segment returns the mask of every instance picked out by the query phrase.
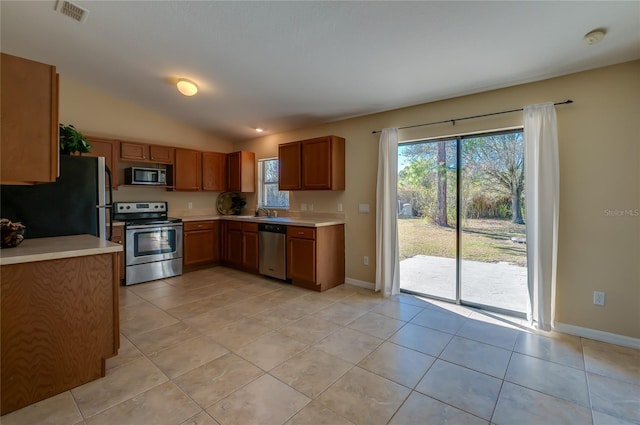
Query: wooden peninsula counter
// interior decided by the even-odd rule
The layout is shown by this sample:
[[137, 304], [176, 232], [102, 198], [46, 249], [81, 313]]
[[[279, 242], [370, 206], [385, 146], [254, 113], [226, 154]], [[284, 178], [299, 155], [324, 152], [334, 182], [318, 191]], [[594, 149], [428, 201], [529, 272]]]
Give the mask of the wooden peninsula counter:
[[118, 303], [119, 275], [122, 246], [88, 235], [26, 239], [19, 247], [0, 249], [1, 360], [0, 393], [2, 415], [101, 377], [105, 375], [105, 359], [117, 354], [119, 346]]

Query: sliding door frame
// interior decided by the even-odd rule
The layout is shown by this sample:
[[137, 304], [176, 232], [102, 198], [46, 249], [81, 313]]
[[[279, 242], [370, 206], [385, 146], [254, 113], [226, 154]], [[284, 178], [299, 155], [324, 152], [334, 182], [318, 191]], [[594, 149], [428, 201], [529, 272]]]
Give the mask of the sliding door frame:
[[401, 292], [425, 297], [437, 300], [480, 309], [514, 317], [526, 319], [526, 312], [520, 312], [489, 305], [462, 300], [461, 287], [462, 266], [461, 249], [461, 237], [462, 233], [461, 216], [462, 193], [461, 189], [462, 157], [462, 143], [466, 139], [523, 132], [523, 127], [520, 126], [512, 128], [487, 131], [427, 139], [402, 142], [400, 144], [405, 145], [420, 144], [425, 143], [456, 142], [456, 248], [456, 278], [455, 299], [451, 299], [417, 292], [400, 288]]

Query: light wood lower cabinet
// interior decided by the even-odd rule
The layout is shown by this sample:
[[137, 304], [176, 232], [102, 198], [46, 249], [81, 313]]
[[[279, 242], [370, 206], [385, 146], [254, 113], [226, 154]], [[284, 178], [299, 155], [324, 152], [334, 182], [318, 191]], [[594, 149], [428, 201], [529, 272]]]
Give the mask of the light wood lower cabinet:
[[256, 223], [246, 223], [231, 221], [223, 221], [223, 228], [221, 237], [222, 255], [221, 262], [225, 265], [243, 270], [252, 273], [258, 273], [259, 265], [259, 249], [258, 226]]
[[344, 283], [345, 275], [344, 225], [336, 225], [312, 228], [293, 226], [287, 226], [287, 276], [295, 285], [318, 291], [322, 291]]
[[189, 266], [220, 262], [219, 235], [219, 222], [215, 221], [195, 221], [193, 222], [185, 222], [183, 226], [183, 265]]
[[105, 359], [116, 355], [119, 347], [118, 270], [117, 253], [103, 254], [1, 266], [1, 361], [0, 393], [1, 403], [0, 414], [5, 414], [101, 377], [105, 375]]
[[[124, 226], [112, 226], [112, 232], [111, 237], [112, 235], [111, 241], [120, 245], [124, 245]], [[118, 278], [118, 282], [120, 282], [124, 279], [125, 275], [125, 257], [124, 259], [125, 251], [118, 253], [118, 272], [119, 270]], [[107, 227], [107, 233], [109, 230]]]

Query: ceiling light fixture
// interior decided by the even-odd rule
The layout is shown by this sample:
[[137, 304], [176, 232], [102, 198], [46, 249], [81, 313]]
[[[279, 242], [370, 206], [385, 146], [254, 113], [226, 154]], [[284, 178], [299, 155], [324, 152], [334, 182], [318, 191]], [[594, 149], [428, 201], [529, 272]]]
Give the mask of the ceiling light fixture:
[[186, 96], [191, 96], [195, 95], [198, 91], [198, 86], [193, 82], [189, 80], [185, 79], [179, 79], [176, 86], [177, 86], [178, 91], [182, 94]]
[[257, 127], [259, 128], [255, 128], [255, 131], [259, 133], [261, 133], [265, 130], [263, 128]]
[[586, 34], [583, 38], [586, 44], [591, 45], [597, 44], [598, 43], [603, 39], [606, 33], [607, 32], [603, 29], [596, 29]]

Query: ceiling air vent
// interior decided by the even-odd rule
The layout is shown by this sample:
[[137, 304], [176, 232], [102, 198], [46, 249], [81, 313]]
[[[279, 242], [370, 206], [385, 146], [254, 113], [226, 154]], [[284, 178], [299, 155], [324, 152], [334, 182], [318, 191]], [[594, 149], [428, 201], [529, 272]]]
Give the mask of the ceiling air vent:
[[89, 11], [75, 4], [65, 0], [58, 0], [55, 10], [62, 14], [75, 20], [79, 22], [84, 23], [89, 13]]

